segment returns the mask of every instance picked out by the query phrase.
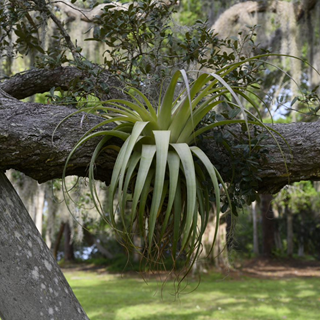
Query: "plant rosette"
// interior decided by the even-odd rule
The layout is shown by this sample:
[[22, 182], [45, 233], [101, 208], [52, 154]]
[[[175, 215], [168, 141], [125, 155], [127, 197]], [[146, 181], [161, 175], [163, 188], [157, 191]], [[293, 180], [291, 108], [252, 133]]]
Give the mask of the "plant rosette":
[[[218, 230], [222, 189], [230, 209], [232, 208], [226, 185], [221, 176], [203, 150], [196, 145], [198, 136], [216, 127], [238, 123], [259, 125], [265, 127], [262, 122], [244, 108], [238, 97], [239, 93], [252, 106], [257, 109], [249, 97], [237, 87], [230, 87], [223, 78], [231, 72], [245, 64], [245, 60], [210, 74], [201, 73], [194, 82], [189, 85], [186, 72], [182, 70], [175, 72], [158, 108], [153, 107], [145, 95], [135, 88], [129, 88], [127, 93], [131, 100], [119, 99], [109, 100], [98, 106], [81, 110], [90, 112], [99, 111], [106, 119], [83, 136], [71, 152], [66, 162], [64, 176], [69, 161], [76, 150], [88, 140], [98, 136], [102, 137], [93, 154], [89, 168], [89, 183], [94, 203], [101, 214], [118, 233], [126, 245], [132, 245], [142, 256], [152, 262], [157, 263], [170, 256], [175, 264], [177, 258], [183, 254], [187, 265], [191, 266], [200, 253], [202, 238], [214, 203], [216, 215], [216, 223], [213, 244], [216, 238]], [[120, 149], [114, 166], [110, 184], [108, 188], [108, 204], [106, 208], [102, 207], [96, 193], [94, 181], [94, 170], [96, 159], [111, 137], [116, 137], [125, 141]], [[243, 118], [219, 121], [200, 128], [199, 124], [204, 117], [221, 103], [227, 103], [240, 109]], [[117, 125], [112, 131], [96, 131], [102, 126], [112, 122]], [[184, 91], [175, 98], [175, 93], [181, 77], [185, 86]], [[142, 247], [134, 246], [133, 235], [138, 235], [142, 240]]]

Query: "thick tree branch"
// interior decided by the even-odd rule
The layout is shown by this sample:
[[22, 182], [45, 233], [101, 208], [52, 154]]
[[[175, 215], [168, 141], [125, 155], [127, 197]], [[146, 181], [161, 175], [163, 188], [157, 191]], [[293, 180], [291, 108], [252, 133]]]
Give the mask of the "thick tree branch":
[[[92, 115], [76, 115], [62, 124], [58, 129], [53, 137], [52, 136], [56, 127], [60, 121], [73, 112], [74, 110], [61, 106], [45, 105], [26, 103], [2, 98], [0, 102], [0, 168], [5, 169], [14, 168], [41, 182], [44, 182], [54, 178], [61, 178], [62, 174], [62, 170], [67, 156], [72, 149], [79, 138], [89, 129], [100, 122], [102, 118]], [[88, 163], [97, 141], [90, 141], [82, 148], [77, 152], [68, 169], [68, 174], [73, 174], [82, 176], [86, 174]], [[116, 155], [111, 150], [102, 157], [100, 157], [100, 161], [97, 165], [97, 177], [102, 180], [108, 180], [111, 172]]]
[[[80, 137], [89, 129], [100, 122], [101, 118], [95, 115], [79, 114], [70, 118], [57, 129], [52, 141], [52, 135], [58, 123], [74, 111], [63, 106], [43, 105], [31, 103], [24, 103], [4, 97], [0, 99], [0, 169], [5, 170], [11, 168], [21, 171], [40, 182], [61, 177], [66, 158]], [[319, 160], [320, 156], [320, 122], [308, 123], [277, 124], [273, 126], [286, 140], [290, 146], [291, 151], [282, 139], [278, 138], [279, 143], [283, 151], [282, 155], [274, 140], [270, 138], [264, 142], [269, 152], [267, 156], [267, 164], [263, 165], [259, 175], [262, 179], [259, 189], [260, 192], [275, 192], [289, 182], [311, 179], [320, 180]], [[68, 166], [67, 173], [82, 176], [86, 175], [90, 157], [97, 142], [92, 140], [78, 150]], [[109, 181], [117, 153], [108, 148], [99, 158], [96, 165], [96, 177], [103, 181]], [[209, 156], [214, 159], [213, 155], [216, 148], [213, 141], [208, 144]], [[287, 161], [288, 172], [285, 168], [283, 155]], [[121, 141], [113, 141], [112, 144], [121, 145]]]
[[32, 69], [26, 72], [17, 74], [4, 82], [0, 84], [0, 88], [12, 96], [18, 99], [22, 99], [33, 95], [37, 93], [43, 93], [48, 91], [54, 87], [60, 87], [64, 90], [68, 90], [70, 87], [70, 83], [77, 79], [81, 82], [91, 79], [96, 82], [102, 82], [107, 84], [109, 88], [109, 93], [103, 95], [105, 100], [109, 95], [113, 98], [123, 98], [123, 94], [119, 89], [122, 85], [119, 80], [118, 80], [107, 71], [103, 70], [98, 66], [96, 67], [99, 68], [98, 77], [94, 78], [86, 71], [73, 67], [60, 67], [53, 69]]
[[[273, 125], [273, 129], [277, 130], [286, 141], [279, 137], [277, 139], [284, 154], [282, 154], [272, 138], [263, 142], [268, 150], [267, 163], [261, 168], [262, 170], [259, 175], [262, 180], [259, 190], [262, 193], [274, 193], [280, 190], [284, 185], [298, 181], [305, 180], [320, 180], [320, 168], [319, 164], [320, 154], [320, 121], [309, 123], [302, 122], [300, 123], [282, 124], [277, 124]], [[284, 164], [284, 158], [286, 162], [287, 169]]]

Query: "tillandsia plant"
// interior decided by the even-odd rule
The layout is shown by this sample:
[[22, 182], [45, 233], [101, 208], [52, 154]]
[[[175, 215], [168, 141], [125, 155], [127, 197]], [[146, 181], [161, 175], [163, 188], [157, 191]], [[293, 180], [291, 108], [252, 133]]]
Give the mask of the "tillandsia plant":
[[[158, 107], [154, 107], [144, 94], [134, 88], [129, 88], [127, 92], [129, 100], [113, 99], [93, 108], [87, 108], [89, 112], [98, 111], [106, 119], [83, 136], [70, 154], [66, 162], [65, 171], [71, 158], [77, 149], [88, 140], [98, 136], [102, 137], [93, 154], [89, 168], [89, 183], [96, 206], [102, 215], [121, 237], [126, 245], [132, 245], [148, 262], [155, 263], [163, 261], [165, 257], [171, 256], [174, 265], [182, 254], [186, 260], [186, 264], [190, 267], [201, 251], [201, 241], [207, 225], [213, 202], [215, 206], [216, 218], [214, 241], [217, 235], [222, 195], [232, 211], [232, 207], [227, 188], [221, 176], [203, 150], [197, 146], [197, 138], [202, 134], [216, 127], [239, 123], [246, 125], [253, 124], [263, 126], [262, 122], [244, 108], [236, 92], [252, 106], [256, 107], [250, 98], [236, 87], [230, 87], [223, 78], [247, 62], [244, 60], [213, 73], [201, 73], [192, 84], [188, 84], [187, 73], [183, 70], [176, 71]], [[116, 137], [125, 141], [119, 151], [108, 190], [108, 204], [106, 209], [102, 207], [96, 195], [94, 180], [95, 161], [111, 137]], [[205, 127], [198, 126], [202, 119], [223, 102], [240, 109], [242, 115], [241, 119], [217, 121]], [[98, 131], [99, 127], [112, 122], [117, 125], [112, 131]], [[136, 233], [141, 238], [143, 243], [141, 247], [135, 247], [133, 237]], [[186, 88], [176, 97], [177, 88], [181, 88], [181, 82]]]

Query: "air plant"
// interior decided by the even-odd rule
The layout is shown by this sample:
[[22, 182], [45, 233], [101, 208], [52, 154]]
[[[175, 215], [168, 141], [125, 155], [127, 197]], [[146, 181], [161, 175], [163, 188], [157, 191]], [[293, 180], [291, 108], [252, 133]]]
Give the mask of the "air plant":
[[[183, 252], [189, 267], [198, 256], [201, 250], [201, 241], [214, 203], [216, 215], [214, 242], [217, 235], [221, 205], [221, 192], [231, 210], [231, 204], [226, 185], [221, 176], [204, 151], [197, 146], [197, 136], [216, 127], [237, 123], [263, 125], [260, 121], [244, 108], [237, 95], [241, 94], [242, 98], [255, 107], [251, 99], [238, 87], [230, 87], [224, 79], [229, 73], [245, 64], [245, 60], [213, 73], [201, 73], [193, 83], [189, 84], [186, 72], [182, 70], [175, 72], [158, 107], [154, 107], [144, 94], [135, 88], [129, 88], [127, 92], [129, 99], [112, 99], [87, 111], [97, 110], [106, 119], [83, 136], [71, 152], [66, 162], [64, 176], [71, 157], [80, 146], [88, 140], [98, 136], [102, 137], [93, 154], [89, 168], [89, 183], [93, 199], [100, 213], [124, 240], [125, 245], [131, 245], [146, 258], [156, 262], [160, 261], [169, 253], [174, 263]], [[106, 208], [101, 205], [95, 191], [94, 176], [96, 159], [112, 137], [121, 138], [123, 142], [114, 165], [112, 177], [108, 190], [108, 204]], [[206, 115], [223, 102], [241, 109], [243, 119], [237, 119], [218, 121], [208, 126], [200, 127], [199, 124]], [[143, 240], [143, 248], [134, 246], [132, 238], [135, 233]], [[107, 131], [97, 131], [101, 126], [112, 122], [116, 124], [114, 129]], [[181, 78], [185, 88], [181, 94], [175, 97], [176, 90]]]

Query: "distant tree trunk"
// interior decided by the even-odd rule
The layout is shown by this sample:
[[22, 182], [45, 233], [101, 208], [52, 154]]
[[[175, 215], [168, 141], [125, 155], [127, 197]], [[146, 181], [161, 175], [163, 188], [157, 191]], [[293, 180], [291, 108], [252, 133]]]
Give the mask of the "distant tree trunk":
[[64, 232], [65, 224], [66, 223], [61, 223], [59, 231], [54, 248], [53, 254], [55, 259], [56, 261], [58, 257], [58, 253], [62, 237]]
[[73, 243], [71, 237], [71, 230], [69, 222], [67, 222], [65, 223], [64, 232], [64, 260], [67, 262], [72, 262], [75, 260], [74, 253]]
[[4, 320], [24, 320], [47, 319], [72, 320], [89, 320], [76, 298], [52, 255], [19, 197], [4, 174], [0, 171], [0, 280], [0, 317]]
[[220, 223], [218, 231], [216, 240], [212, 248], [212, 243], [214, 238], [216, 222], [216, 217], [213, 211], [210, 215], [208, 223], [206, 227], [205, 233], [202, 239], [203, 243], [203, 249], [201, 253], [200, 259], [197, 260], [192, 269], [192, 276], [199, 273], [206, 272], [206, 265], [214, 263], [214, 266], [219, 269], [230, 269], [231, 267], [229, 260], [229, 256], [227, 248], [227, 222]]
[[231, 268], [230, 261], [229, 263], [229, 258], [228, 243], [230, 246], [230, 240], [228, 239], [227, 228], [227, 223], [224, 223], [219, 225], [219, 227], [217, 237], [217, 241], [216, 239], [217, 244], [214, 245], [214, 253], [215, 263], [216, 267], [226, 270]]
[[271, 204], [272, 199], [272, 195], [268, 194], [265, 194], [261, 195], [261, 207], [262, 225], [263, 241], [263, 255], [267, 257], [273, 256], [272, 255], [272, 251], [274, 250], [275, 246], [275, 226], [274, 215]]
[[301, 217], [298, 234], [298, 255], [299, 257], [303, 257], [305, 253], [305, 239], [304, 235], [306, 231], [305, 232], [304, 219], [304, 215], [305, 213], [302, 209], [299, 213], [300, 217]]
[[293, 218], [291, 210], [289, 209], [287, 203], [285, 206], [285, 212], [287, 219], [287, 255], [290, 257], [292, 257], [293, 253]]
[[99, 239], [94, 235], [84, 228], [84, 235], [85, 239], [89, 246], [96, 245], [97, 249], [102, 255], [108, 259], [113, 259], [114, 257], [101, 243], [100, 239]]
[[233, 242], [233, 238], [234, 226], [233, 215], [229, 213], [230, 214], [227, 214], [225, 218], [226, 222], [226, 228], [225, 226], [226, 234], [226, 245], [227, 243], [226, 250], [230, 251], [229, 250], [231, 249]]
[[277, 218], [276, 217], [275, 224], [275, 248], [280, 252], [284, 251], [283, 250], [283, 246], [280, 232], [279, 227], [279, 222]]
[[135, 247], [133, 251], [133, 261], [137, 263], [140, 261], [141, 257], [142, 240], [141, 236], [140, 238], [137, 234], [134, 234], [133, 237], [133, 242]]
[[47, 245], [50, 249], [54, 249], [53, 247], [55, 240], [55, 225], [57, 213], [59, 205], [59, 201], [53, 192], [53, 187], [51, 183], [46, 183], [46, 187], [45, 196], [47, 203], [47, 215], [46, 226], [45, 241]]
[[257, 204], [255, 200], [252, 204], [252, 209], [253, 227], [253, 252], [255, 255], [259, 255], [259, 248], [258, 235], [258, 231], [257, 214]]
[[35, 224], [40, 234], [42, 234], [43, 218], [43, 213], [45, 198], [45, 184], [41, 184], [40, 186], [38, 183], [38, 188], [37, 192], [35, 196], [34, 203], [35, 209], [34, 207], [35, 212], [35, 216], [34, 218]]
[[303, 257], [304, 255], [304, 244], [303, 237], [300, 237], [299, 241], [298, 254], [299, 257]]
[[[228, 239], [228, 232], [227, 227], [228, 229], [227, 220], [223, 223], [220, 221], [218, 229], [217, 237], [213, 247], [212, 255], [214, 262], [216, 268], [223, 269], [229, 269], [231, 266], [229, 261], [228, 244], [231, 245]], [[209, 248], [211, 248], [214, 237], [216, 222], [216, 216], [214, 216], [213, 220], [210, 224], [209, 229], [207, 225], [208, 235], [208, 242]], [[229, 229], [229, 233], [232, 233], [231, 229]]]

